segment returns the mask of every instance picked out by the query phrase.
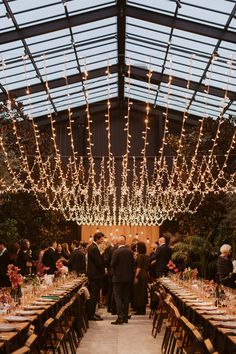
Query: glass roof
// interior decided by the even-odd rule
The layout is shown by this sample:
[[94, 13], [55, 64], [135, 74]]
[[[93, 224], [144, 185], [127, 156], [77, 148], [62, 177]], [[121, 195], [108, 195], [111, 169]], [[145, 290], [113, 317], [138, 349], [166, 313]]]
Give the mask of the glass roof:
[[[89, 103], [103, 101], [108, 98], [106, 67], [111, 66], [112, 73], [109, 79], [109, 95], [120, 100], [131, 97], [144, 102], [148, 101], [155, 106], [166, 107], [182, 112], [187, 106], [190, 113], [198, 116], [209, 115], [217, 118], [221, 105], [227, 105], [225, 116], [236, 115], [235, 93], [236, 81], [236, 35], [235, 1], [223, 0], [207, 2], [203, 0], [129, 0], [125, 1], [93, 0], [82, 1], [76, 0], [10, 0], [0, 0], [0, 78], [1, 82], [0, 89], [1, 101], [7, 92], [14, 96], [25, 105], [25, 113], [38, 117], [54, 111], [59, 112], [67, 109], [68, 105], [73, 108], [85, 105], [85, 88], [88, 92]], [[148, 94], [147, 73], [150, 68], [154, 74], [151, 83], [150, 95]], [[127, 66], [131, 65], [131, 88], [128, 84]], [[226, 90], [230, 99], [223, 100]], [[127, 14], [123, 20], [123, 6]], [[167, 83], [172, 78], [171, 90]], [[187, 89], [187, 83], [191, 81], [191, 87]], [[85, 72], [89, 73], [85, 83]], [[123, 96], [121, 85], [124, 85]]]

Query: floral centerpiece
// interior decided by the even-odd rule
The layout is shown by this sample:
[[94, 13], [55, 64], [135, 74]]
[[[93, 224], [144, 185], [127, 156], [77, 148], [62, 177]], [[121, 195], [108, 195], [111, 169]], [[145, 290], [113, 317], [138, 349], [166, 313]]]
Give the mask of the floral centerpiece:
[[56, 263], [57, 272], [59, 276], [62, 276], [67, 274], [68, 272], [68, 267], [65, 267], [63, 264], [62, 260], [60, 259], [58, 259]]
[[12, 298], [9, 292], [3, 291], [0, 294], [0, 303], [3, 304], [8, 304], [12, 302]]
[[183, 280], [196, 280], [198, 276], [198, 272], [197, 268], [193, 269], [192, 270], [189, 266], [188, 268], [185, 268], [182, 274]]
[[167, 265], [167, 267], [170, 271], [174, 273], [178, 273], [179, 271], [179, 270], [175, 264], [172, 260], [170, 260]]
[[39, 279], [42, 279], [44, 276], [46, 272], [49, 268], [49, 267], [44, 266], [44, 264], [43, 263], [39, 261], [36, 261], [33, 263], [36, 269], [36, 273]]
[[20, 272], [20, 268], [12, 264], [9, 264], [8, 267], [7, 274], [10, 280], [11, 284], [12, 291], [11, 292], [12, 297], [16, 300], [18, 299], [20, 302], [20, 297], [22, 296], [21, 287], [22, 282], [23, 284], [23, 278], [21, 274], [18, 272]]
[[21, 274], [18, 272], [20, 272], [20, 268], [16, 266], [12, 265], [14, 264], [9, 264], [8, 267], [7, 274], [10, 280], [12, 289], [18, 289], [19, 287], [23, 282], [23, 278]]
[[63, 267], [63, 263], [62, 260], [58, 259], [56, 262], [56, 266], [58, 273], [60, 273]]

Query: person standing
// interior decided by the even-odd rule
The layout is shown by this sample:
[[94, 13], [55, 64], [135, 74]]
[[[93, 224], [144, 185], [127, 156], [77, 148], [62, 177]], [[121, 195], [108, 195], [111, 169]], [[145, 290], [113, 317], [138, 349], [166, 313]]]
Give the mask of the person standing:
[[146, 254], [146, 246], [144, 242], [138, 242], [136, 246], [138, 254], [135, 260], [135, 274], [133, 290], [133, 304], [136, 311], [135, 315], [145, 315], [146, 313], [146, 306], [148, 302], [148, 289], [147, 291], [149, 275], [148, 273], [149, 265], [149, 260]]
[[46, 272], [48, 273], [46, 274], [53, 274], [55, 273], [57, 269], [56, 266], [56, 262], [57, 258], [56, 255], [57, 243], [55, 240], [51, 240], [49, 244], [49, 248], [44, 252], [43, 256], [42, 261], [45, 266], [49, 268]]
[[107, 304], [107, 311], [113, 313], [111, 314], [115, 314], [116, 313], [114, 297], [113, 291], [112, 274], [111, 261], [113, 253], [117, 248], [118, 246], [117, 241], [118, 243], [118, 240], [116, 236], [114, 236], [113, 235], [111, 244], [106, 248], [103, 255], [105, 268], [107, 269], [108, 281], [108, 285]]
[[99, 315], [95, 314], [97, 304], [99, 299], [100, 291], [102, 287], [102, 282], [105, 272], [104, 264], [103, 262], [103, 258], [100, 252], [99, 245], [101, 245], [104, 240], [104, 234], [100, 232], [94, 233], [94, 235], [92, 244], [88, 247], [87, 256], [87, 274], [89, 281], [89, 285], [90, 299], [88, 305], [88, 319], [95, 321], [103, 320]]
[[159, 246], [158, 246], [156, 251], [150, 258], [150, 262], [155, 261], [156, 261], [156, 275], [157, 277], [166, 276], [169, 270], [167, 266], [168, 263], [171, 259], [171, 249], [166, 243], [166, 239], [163, 237], [162, 236], [159, 240]]
[[128, 311], [131, 289], [133, 280], [134, 270], [134, 259], [132, 250], [126, 246], [126, 237], [122, 235], [118, 239], [118, 247], [113, 253], [111, 262], [112, 272], [112, 277], [114, 296], [116, 305], [117, 313], [117, 319], [110, 324], [116, 325], [120, 325], [124, 323], [128, 323]]
[[71, 244], [71, 248], [72, 252], [71, 253], [68, 261], [66, 261], [66, 259], [64, 259], [65, 265], [66, 263], [70, 272], [76, 272], [77, 275], [86, 273], [86, 267], [85, 256], [83, 252], [79, 249], [79, 243], [77, 240], [73, 240]]
[[23, 239], [20, 245], [21, 248], [20, 249], [18, 256], [18, 260], [19, 266], [21, 270], [21, 274], [24, 276], [31, 274], [32, 266], [32, 253], [30, 247], [30, 243], [28, 239]]
[[234, 272], [233, 274], [233, 264], [231, 258], [232, 249], [230, 245], [226, 244], [223, 244], [220, 249], [220, 254], [217, 260], [217, 273], [219, 280], [220, 284], [224, 285], [225, 286], [230, 287], [235, 289], [236, 287], [236, 282], [235, 284], [236, 276]]
[[10, 287], [11, 285], [11, 283], [7, 274], [7, 269], [9, 264], [11, 263], [10, 260], [9, 254], [4, 241], [0, 241], [0, 288], [5, 287]]

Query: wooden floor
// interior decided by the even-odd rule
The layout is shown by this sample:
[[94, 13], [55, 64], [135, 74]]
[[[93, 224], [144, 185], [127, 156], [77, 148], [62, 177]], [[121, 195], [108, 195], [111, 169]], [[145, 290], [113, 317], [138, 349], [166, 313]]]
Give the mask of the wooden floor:
[[128, 324], [116, 325], [111, 325], [111, 321], [115, 320], [117, 316], [113, 316], [106, 312], [106, 310], [100, 309], [98, 313], [105, 319], [102, 321], [90, 321], [89, 323], [90, 327], [83, 338], [77, 351], [78, 354], [161, 354], [161, 345], [163, 337], [163, 330], [155, 339], [151, 336], [152, 322], [148, 317], [148, 315], [144, 316], [138, 316], [132, 315], [132, 316]]

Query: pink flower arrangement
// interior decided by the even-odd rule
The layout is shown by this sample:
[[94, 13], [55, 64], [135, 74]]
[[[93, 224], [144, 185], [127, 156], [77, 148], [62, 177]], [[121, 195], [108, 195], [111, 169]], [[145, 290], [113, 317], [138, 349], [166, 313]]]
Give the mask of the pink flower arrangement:
[[173, 272], [176, 273], [180, 272], [179, 271], [179, 270], [176, 266], [174, 262], [171, 260], [170, 260], [167, 265], [168, 269]]
[[46, 274], [44, 273], [50, 268], [45, 266], [44, 265], [42, 262], [36, 261], [34, 263], [35, 268], [36, 266], [36, 270], [37, 276], [40, 278], [44, 278], [42, 277]]
[[12, 298], [10, 294], [11, 293], [3, 293], [1, 294], [0, 295], [0, 303], [5, 304], [7, 304], [8, 302], [8, 304], [12, 302]]
[[60, 272], [63, 266], [63, 264], [61, 260], [59, 260], [61, 259], [57, 260], [56, 265], [56, 269], [57, 267], [58, 272]]
[[14, 264], [9, 264], [8, 266], [7, 275], [8, 275], [11, 282], [12, 289], [17, 289], [23, 282], [23, 278], [21, 274], [19, 273], [20, 269], [19, 267], [12, 265]]

